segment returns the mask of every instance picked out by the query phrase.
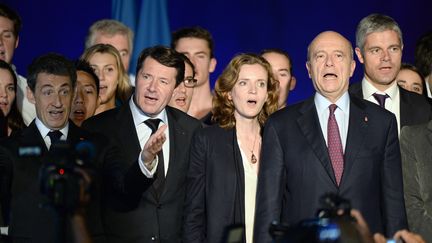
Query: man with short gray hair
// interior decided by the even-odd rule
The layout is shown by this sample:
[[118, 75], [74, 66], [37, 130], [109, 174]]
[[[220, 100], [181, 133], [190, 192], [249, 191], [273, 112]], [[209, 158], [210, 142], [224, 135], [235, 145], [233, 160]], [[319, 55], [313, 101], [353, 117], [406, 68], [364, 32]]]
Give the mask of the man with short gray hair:
[[402, 32], [399, 26], [395, 20], [388, 16], [380, 14], [371, 14], [361, 20], [357, 27], [356, 36], [356, 46], [355, 51], [359, 60], [364, 66], [364, 77], [362, 81], [351, 85], [350, 92], [355, 95], [377, 104], [393, 113], [396, 117], [398, 125], [398, 132], [403, 126], [424, 123], [428, 121], [432, 118], [431, 108], [427, 100], [422, 96], [405, 90], [399, 87], [395, 81], [401, 65], [403, 46], [403, 41]]

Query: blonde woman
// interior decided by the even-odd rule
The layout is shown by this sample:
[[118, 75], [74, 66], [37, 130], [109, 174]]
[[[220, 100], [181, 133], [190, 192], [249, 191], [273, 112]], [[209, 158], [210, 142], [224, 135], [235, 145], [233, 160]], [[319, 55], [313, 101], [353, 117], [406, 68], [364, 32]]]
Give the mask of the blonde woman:
[[114, 108], [126, 102], [130, 97], [132, 90], [127, 74], [124, 69], [119, 52], [112, 46], [108, 44], [97, 44], [86, 49], [80, 58], [90, 63], [91, 66], [100, 80], [99, 93], [101, 101], [100, 105], [96, 109], [95, 115]]

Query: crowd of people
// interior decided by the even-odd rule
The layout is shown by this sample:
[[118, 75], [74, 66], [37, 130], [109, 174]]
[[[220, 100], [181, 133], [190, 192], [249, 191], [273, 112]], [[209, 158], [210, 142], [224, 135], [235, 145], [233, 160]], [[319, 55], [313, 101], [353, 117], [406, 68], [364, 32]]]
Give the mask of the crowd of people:
[[[313, 96], [296, 104], [287, 104], [288, 97], [298, 82], [292, 71], [292, 59], [284, 50], [271, 47], [258, 53], [244, 53], [235, 55], [218, 77], [212, 92], [209, 76], [217, 65], [213, 39], [209, 31], [200, 27], [186, 27], [173, 32], [171, 47], [157, 45], [141, 50], [137, 63], [130, 63], [133, 39], [133, 32], [121, 22], [109, 19], [98, 20], [90, 28], [80, 60], [70, 60], [59, 53], [47, 53], [37, 57], [29, 64], [26, 78], [18, 74], [12, 62], [14, 51], [17, 47], [22, 21], [16, 11], [0, 3], [0, 113], [2, 121], [0, 148], [0, 242], [273, 242], [269, 227], [276, 222], [289, 225], [317, 217], [321, 196], [329, 192], [348, 201], [351, 209], [349, 223], [357, 233], [354, 241], [340, 242], [386, 242], [386, 237], [410, 243], [432, 241], [432, 161], [432, 105], [431, 101], [432, 67], [432, 33], [426, 33], [416, 44], [416, 64], [401, 63], [404, 44], [401, 28], [392, 17], [381, 14], [371, 14], [363, 18], [357, 26], [355, 47], [341, 34], [333, 30], [320, 32], [308, 45], [306, 69], [315, 89]], [[349, 82], [357, 66], [356, 56], [365, 73], [361, 82]], [[238, 240], [227, 240], [231, 226], [240, 226]], [[136, 65], [135, 72], [128, 74], [129, 65]]]

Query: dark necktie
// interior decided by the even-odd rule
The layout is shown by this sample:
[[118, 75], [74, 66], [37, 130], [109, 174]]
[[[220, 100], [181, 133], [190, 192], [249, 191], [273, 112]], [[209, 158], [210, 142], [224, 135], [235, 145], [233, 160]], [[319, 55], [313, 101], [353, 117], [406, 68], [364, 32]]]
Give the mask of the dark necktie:
[[390, 97], [387, 94], [383, 95], [382, 94], [374, 93], [373, 95], [375, 99], [376, 99], [378, 103], [381, 107], [385, 108], [385, 102], [386, 98]]
[[47, 134], [50, 138], [51, 144], [50, 149], [52, 146], [52, 145], [58, 142], [63, 134], [62, 133], [62, 132], [58, 130], [54, 130], [54, 131], [47, 132], [49, 133]]
[[328, 121], [327, 134], [328, 150], [332, 165], [336, 180], [338, 186], [339, 186], [341, 179], [344, 167], [344, 163], [343, 150], [341, 139], [336, 118], [334, 113], [337, 107], [334, 103], [329, 106], [330, 113]]
[[[165, 179], [164, 165], [163, 150], [161, 149], [158, 154], [158, 164], [155, 175], [154, 174], [155, 179], [153, 183], [153, 187], [154, 187], [159, 198], [163, 190]], [[159, 124], [162, 121], [159, 119], [148, 119], [144, 122], [152, 131], [151, 135], [152, 135], [157, 131]]]

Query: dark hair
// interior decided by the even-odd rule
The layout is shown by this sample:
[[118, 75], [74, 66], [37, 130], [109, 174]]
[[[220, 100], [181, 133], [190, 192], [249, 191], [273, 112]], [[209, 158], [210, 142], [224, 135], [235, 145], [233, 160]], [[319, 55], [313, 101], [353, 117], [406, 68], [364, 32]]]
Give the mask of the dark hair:
[[[184, 61], [185, 62], [192, 68], [193, 75], [191, 76], [194, 78], [196, 74], [195, 70], [195, 66], [193, 64], [187, 56], [181, 53], [179, 53], [181, 57]], [[186, 66], [185, 69], [186, 71]]]
[[14, 71], [10, 65], [4, 61], [0, 59], [0, 69], [3, 69], [8, 71], [11, 75], [13, 79], [15, 92], [15, 98], [13, 101], [9, 114], [4, 114], [6, 119], [7, 119], [7, 126], [11, 128], [13, 132], [14, 131], [19, 130], [23, 128], [25, 128], [25, 124], [23, 120], [22, 116], [18, 109], [17, 100], [16, 102], [17, 98], [16, 96], [18, 87], [17, 84], [17, 76], [16, 76]]
[[211, 33], [207, 30], [201, 27], [197, 26], [195, 27], [190, 27], [182, 28], [178, 30], [173, 32], [171, 38], [172, 39], [171, 44], [171, 48], [175, 49], [176, 46], [179, 39], [184, 38], [193, 38], [202, 39], [206, 41], [208, 45], [208, 47], [210, 51], [210, 58], [214, 58], [214, 42]]
[[291, 75], [292, 73], [293, 65], [292, 60], [287, 52], [281, 49], [277, 48], [271, 48], [269, 49], [265, 49], [260, 52], [260, 56], [263, 56], [264, 54], [271, 53], [276, 53], [285, 56], [288, 60], [290, 67], [289, 71], [290, 71]]
[[136, 71], [136, 77], [138, 77], [140, 69], [143, 67], [144, 62], [147, 57], [151, 57], [152, 58], [161, 64], [168, 67], [175, 68], [177, 72], [176, 79], [176, 87], [182, 82], [184, 81], [185, 62], [180, 53], [176, 52], [175, 50], [161, 45], [150, 47], [143, 50], [140, 54], [137, 62]]
[[17, 37], [22, 27], [22, 22], [20, 16], [12, 9], [7, 6], [8, 5], [2, 4], [0, 2], [0, 16], [2, 16], [12, 21], [14, 26], [14, 33], [15, 37]]
[[96, 88], [96, 93], [99, 94], [99, 91], [100, 81], [98, 77], [95, 73], [93, 69], [90, 65], [86, 60], [85, 60], [80, 59], [75, 62], [75, 67], [77, 72], [80, 71], [82, 71], [90, 75], [94, 81]]
[[262, 57], [255, 54], [238, 54], [231, 60], [217, 80], [215, 86], [213, 100], [212, 99], [213, 108], [212, 112], [213, 114], [212, 121], [219, 124], [223, 128], [229, 129], [235, 127], [236, 121], [234, 114], [235, 108], [234, 102], [228, 98], [230, 93], [238, 81], [240, 70], [243, 65], [249, 65], [258, 64], [264, 68], [268, 76], [267, 89], [268, 97], [262, 109], [259, 113], [257, 117], [259, 124], [263, 126], [269, 115], [278, 109], [278, 102], [279, 82], [274, 78], [270, 64]]
[[416, 44], [415, 51], [415, 64], [419, 71], [422, 75], [424, 77], [426, 77], [432, 73], [432, 31], [430, 31], [420, 37]]
[[66, 76], [70, 77], [71, 81], [72, 87], [75, 87], [77, 74], [76, 75], [76, 70], [74, 64], [70, 60], [63, 56], [59, 54], [55, 53], [49, 53], [38, 57], [33, 60], [29, 66], [27, 71], [28, 75], [27, 79], [27, 83], [32, 92], [35, 92], [36, 81], [39, 73], [43, 73], [52, 74], [62, 76]]
[[427, 88], [425, 79], [422, 75], [417, 67], [409, 63], [402, 63], [400, 68], [399, 72], [402, 70], [411, 70], [411, 71], [416, 73], [420, 78], [422, 83], [423, 89], [423, 95], [427, 97]]

